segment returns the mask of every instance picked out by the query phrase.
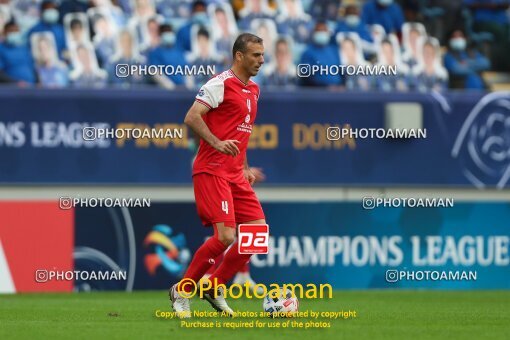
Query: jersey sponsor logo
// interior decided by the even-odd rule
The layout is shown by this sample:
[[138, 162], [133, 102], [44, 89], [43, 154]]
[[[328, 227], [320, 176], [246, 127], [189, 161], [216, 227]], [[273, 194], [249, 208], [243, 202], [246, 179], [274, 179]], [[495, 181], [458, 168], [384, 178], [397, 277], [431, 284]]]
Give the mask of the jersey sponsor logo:
[[[251, 123], [250, 125], [251, 117], [250, 113], [248, 113], [245, 117], [244, 122], [239, 125], [238, 124], [237, 130], [242, 132], [246, 132], [251, 134], [253, 127], [253, 126]], [[247, 105], [248, 111], [251, 112], [251, 100], [249, 99], [247, 99]]]
[[239, 239], [238, 246], [238, 250], [240, 254], [268, 254], [269, 232], [269, 226], [266, 224], [240, 224], [238, 228], [238, 235]]
[[243, 123], [239, 125], [238, 124], [237, 130], [242, 132], [246, 132], [251, 134], [253, 127], [253, 125], [248, 123]]
[[251, 91], [246, 89], [242, 89], [242, 92], [247, 93], [251, 93]]

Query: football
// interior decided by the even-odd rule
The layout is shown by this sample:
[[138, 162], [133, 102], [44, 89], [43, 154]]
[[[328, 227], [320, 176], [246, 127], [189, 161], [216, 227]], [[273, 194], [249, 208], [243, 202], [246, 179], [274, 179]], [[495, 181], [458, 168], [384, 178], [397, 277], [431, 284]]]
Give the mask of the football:
[[284, 289], [280, 287], [278, 296], [274, 296], [274, 291], [270, 291], [266, 296], [263, 301], [263, 308], [270, 318], [292, 316], [292, 314], [298, 311], [299, 302], [296, 296], [293, 296], [292, 292], [288, 289], [282, 290]]

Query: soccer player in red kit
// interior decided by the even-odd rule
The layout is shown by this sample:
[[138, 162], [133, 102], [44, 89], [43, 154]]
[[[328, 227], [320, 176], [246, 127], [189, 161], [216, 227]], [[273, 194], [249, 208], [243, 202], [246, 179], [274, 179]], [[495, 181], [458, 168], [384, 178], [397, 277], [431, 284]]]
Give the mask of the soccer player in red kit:
[[[198, 214], [205, 226], [213, 225], [215, 235], [208, 239], [196, 252], [181, 282], [192, 280], [197, 283], [211, 266], [217, 256], [223, 253], [235, 240], [237, 224], [266, 224], [265, 217], [258, 199], [251, 185], [256, 178], [250, 170], [246, 157], [247, 146], [257, 112], [257, 103], [260, 92], [258, 85], [249, 78], [257, 74], [264, 61], [264, 49], [262, 39], [250, 33], [242, 33], [236, 40], [233, 46], [233, 64], [231, 68], [212, 78], [200, 89], [192, 106], [186, 115], [184, 122], [201, 138], [198, 154], [193, 166], [193, 185]], [[225, 255], [221, 264], [212, 274], [209, 279], [220, 284], [225, 284], [249, 261], [251, 254], [239, 254], [237, 244], [233, 244]], [[182, 293], [190, 290], [191, 286], [174, 284], [169, 293], [173, 308], [182, 317], [190, 317], [189, 299]], [[218, 311], [233, 315], [233, 310], [227, 305], [221, 287], [216, 293], [204, 294], [204, 298]]]

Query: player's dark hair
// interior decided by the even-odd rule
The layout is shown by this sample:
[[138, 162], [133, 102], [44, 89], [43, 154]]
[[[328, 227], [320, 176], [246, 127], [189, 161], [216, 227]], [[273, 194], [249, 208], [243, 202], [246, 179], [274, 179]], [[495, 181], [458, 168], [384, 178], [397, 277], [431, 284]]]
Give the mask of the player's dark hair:
[[237, 37], [234, 43], [232, 51], [233, 58], [235, 59], [236, 52], [239, 51], [242, 53], [246, 53], [248, 43], [262, 44], [263, 43], [263, 39], [253, 34], [249, 33], [243, 33]]

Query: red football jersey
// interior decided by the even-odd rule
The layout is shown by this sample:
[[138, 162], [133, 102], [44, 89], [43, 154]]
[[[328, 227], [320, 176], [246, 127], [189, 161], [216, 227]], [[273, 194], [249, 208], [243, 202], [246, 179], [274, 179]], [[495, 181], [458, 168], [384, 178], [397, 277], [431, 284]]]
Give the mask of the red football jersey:
[[197, 101], [210, 108], [209, 112], [202, 117], [212, 133], [221, 140], [239, 140], [238, 147], [241, 153], [235, 157], [220, 152], [201, 139], [198, 153], [193, 165], [193, 175], [200, 173], [209, 173], [225, 179], [231, 182], [238, 183], [245, 181], [243, 171], [249, 139], [257, 113], [257, 103], [260, 91], [258, 85], [250, 80], [248, 84], [243, 83], [230, 69], [212, 78], [201, 87], [196, 97]]

